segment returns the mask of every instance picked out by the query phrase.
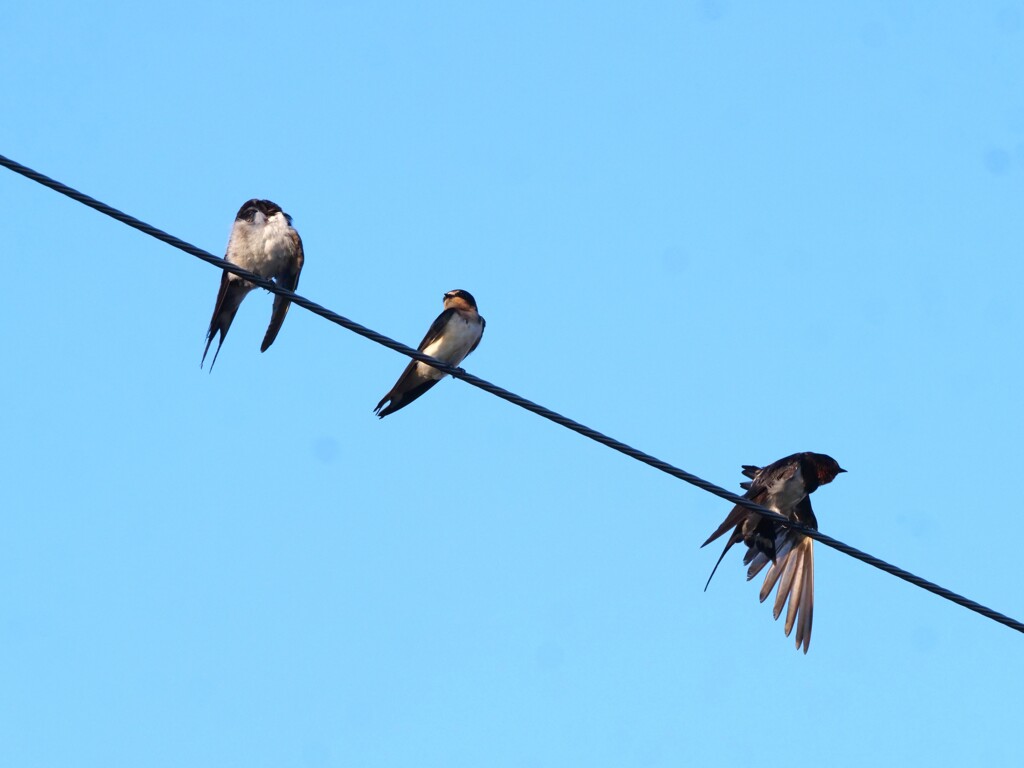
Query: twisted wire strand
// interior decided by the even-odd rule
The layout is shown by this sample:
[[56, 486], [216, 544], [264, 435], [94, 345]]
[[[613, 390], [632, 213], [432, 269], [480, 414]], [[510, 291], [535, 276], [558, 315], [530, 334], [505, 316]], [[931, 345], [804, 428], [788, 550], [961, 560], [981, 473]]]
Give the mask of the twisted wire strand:
[[1024, 633], [1023, 623], [814, 529], [808, 528], [758, 504], [521, 396], [458, 368], [447, 364], [338, 314], [300, 295], [279, 286], [271, 280], [251, 273], [227, 261], [4, 156], [0, 154], [0, 165], [223, 270], [239, 276], [270, 292], [288, 298], [292, 303], [372, 341], [445, 372], [476, 387], [669, 475], [732, 503], [772, 519], [825, 545], [1019, 632]]

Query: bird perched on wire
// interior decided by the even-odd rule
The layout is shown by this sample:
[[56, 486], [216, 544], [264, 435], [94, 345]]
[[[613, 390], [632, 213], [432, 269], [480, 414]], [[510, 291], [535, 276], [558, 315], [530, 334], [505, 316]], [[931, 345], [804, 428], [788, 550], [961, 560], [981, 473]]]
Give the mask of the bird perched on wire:
[[[763, 603], [778, 583], [773, 613], [777, 620], [788, 600], [789, 605], [784, 629], [787, 637], [796, 625], [796, 647], [808, 651], [813, 618], [814, 578], [813, 539], [769, 518], [737, 505], [721, 524], [701, 546], [705, 546], [732, 529], [723, 551], [709, 577], [705, 590], [726, 553], [735, 544], [741, 542], [748, 547], [742, 563], [748, 566], [747, 579], [751, 579], [770, 563], [759, 597]], [[743, 474], [751, 480], [740, 485], [747, 490], [743, 497], [816, 531], [817, 524], [808, 495], [844, 471], [832, 457], [823, 454], [804, 452], [788, 456], [765, 467], [743, 465]]]
[[[301, 239], [291, 223], [293, 219], [276, 204], [269, 200], [251, 199], [241, 206], [236, 216], [224, 259], [264, 278], [272, 278], [280, 286], [294, 291], [297, 286], [304, 259]], [[212, 370], [224, 340], [243, 299], [256, 285], [225, 270], [222, 276], [221, 283], [209, 329], [201, 367], [214, 337], [219, 333], [219, 341], [211, 366]], [[261, 352], [266, 351], [276, 338], [290, 306], [290, 300], [275, 294], [271, 320], [261, 346]]]
[[[482, 337], [486, 324], [484, 318], [479, 315], [475, 299], [468, 291], [456, 289], [443, 294], [444, 311], [435, 319], [417, 350], [455, 367], [476, 349]], [[374, 411], [381, 418], [401, 409], [421, 396], [447, 374], [422, 362], [413, 360], [408, 365], [396, 383], [377, 405]]]

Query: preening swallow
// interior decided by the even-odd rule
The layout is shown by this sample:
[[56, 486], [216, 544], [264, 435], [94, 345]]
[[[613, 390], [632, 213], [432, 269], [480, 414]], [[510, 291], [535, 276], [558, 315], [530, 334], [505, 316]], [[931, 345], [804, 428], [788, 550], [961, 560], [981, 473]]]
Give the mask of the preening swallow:
[[[225, 255], [226, 260], [262, 277], [271, 278], [279, 285], [294, 291], [297, 286], [304, 259], [302, 243], [297, 231], [291, 226], [291, 217], [276, 204], [268, 200], [251, 199], [243, 205], [236, 216]], [[215, 335], [219, 334], [219, 341], [211, 366], [212, 370], [224, 340], [243, 299], [256, 285], [225, 270], [222, 275], [219, 292], [207, 336], [202, 365]], [[261, 352], [266, 351], [277, 337], [291, 302], [275, 294], [271, 320], [261, 347]]]
[[[466, 290], [453, 290], [444, 294], [444, 310], [435, 320], [419, 345], [418, 350], [452, 366], [456, 366], [479, 346], [485, 327], [485, 319], [479, 315], [475, 298]], [[401, 409], [421, 396], [447, 374], [422, 362], [413, 360], [408, 365], [396, 383], [377, 405], [374, 411], [381, 418]]]
[[[732, 529], [724, 549], [709, 577], [708, 584], [728, 550], [739, 541], [748, 546], [742, 563], [748, 566], [747, 579], [751, 579], [771, 562], [758, 598], [763, 603], [778, 583], [773, 613], [776, 620], [789, 600], [785, 628], [787, 638], [796, 624], [796, 647], [806, 653], [809, 647], [813, 617], [814, 579], [813, 539], [772, 520], [737, 505], [704, 544], [702, 548]], [[746, 491], [744, 497], [816, 531], [817, 524], [808, 495], [844, 471], [832, 457], [823, 454], [804, 452], [785, 457], [763, 468], [749, 465], [742, 466], [743, 474], [752, 480], [740, 484]]]

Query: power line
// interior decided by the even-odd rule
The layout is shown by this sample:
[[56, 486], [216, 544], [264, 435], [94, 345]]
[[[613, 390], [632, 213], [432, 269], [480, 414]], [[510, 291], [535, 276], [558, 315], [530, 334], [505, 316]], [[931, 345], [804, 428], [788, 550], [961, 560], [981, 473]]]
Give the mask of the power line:
[[643, 463], [732, 503], [775, 520], [836, 550], [1022, 633], [1024, 629], [1023, 623], [813, 529], [800, 525], [777, 513], [688, 472], [456, 367], [444, 363], [338, 314], [265, 278], [258, 276], [38, 172], [0, 154], [0, 164], [13, 171], [219, 268], [239, 276], [273, 293], [287, 297], [293, 303], [338, 325], [411, 358], [421, 361], [474, 386]]

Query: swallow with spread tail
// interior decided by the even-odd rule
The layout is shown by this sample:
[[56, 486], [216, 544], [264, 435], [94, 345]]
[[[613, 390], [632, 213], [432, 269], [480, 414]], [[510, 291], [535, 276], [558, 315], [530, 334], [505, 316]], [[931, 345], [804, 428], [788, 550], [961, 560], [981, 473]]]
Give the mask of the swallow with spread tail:
[[[813, 539], [784, 525], [737, 505], [702, 546], [707, 545], [732, 529], [723, 551], [709, 577], [708, 584], [728, 550], [740, 541], [748, 548], [742, 562], [748, 566], [747, 579], [752, 579], [770, 563], [759, 597], [763, 603], [778, 584], [773, 613], [777, 620], [788, 600], [788, 610], [784, 629], [787, 638], [796, 625], [796, 647], [806, 653], [809, 647], [813, 617], [814, 583]], [[817, 524], [808, 495], [844, 471], [832, 457], [823, 454], [804, 452], [788, 456], [765, 467], [743, 465], [743, 474], [751, 480], [740, 485], [747, 490], [744, 497], [808, 528], [817, 530]]]
[[[476, 301], [467, 290], [453, 290], [444, 294], [443, 312], [436, 318], [418, 347], [420, 351], [452, 366], [456, 366], [476, 349], [482, 337], [486, 324], [484, 319], [478, 312]], [[396, 383], [377, 405], [374, 411], [381, 418], [401, 409], [420, 397], [444, 377], [445, 373], [422, 362], [411, 360]]]
[[[268, 200], [252, 199], [243, 204], [236, 216], [224, 259], [264, 278], [273, 278], [277, 284], [292, 291], [296, 289], [304, 259], [302, 242], [297, 232], [292, 226], [292, 219], [276, 204]], [[225, 270], [222, 275], [221, 283], [209, 329], [201, 367], [214, 338], [219, 332], [219, 341], [211, 366], [211, 372], [228, 331], [243, 299], [256, 285]], [[290, 305], [290, 301], [276, 294], [270, 323], [261, 346], [261, 352], [266, 351], [278, 335]]]

